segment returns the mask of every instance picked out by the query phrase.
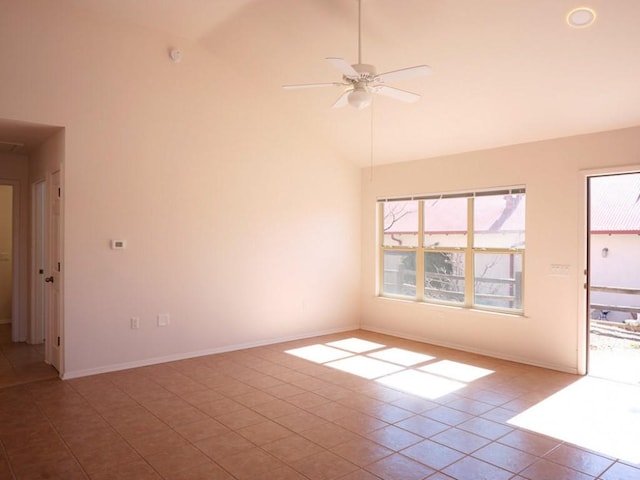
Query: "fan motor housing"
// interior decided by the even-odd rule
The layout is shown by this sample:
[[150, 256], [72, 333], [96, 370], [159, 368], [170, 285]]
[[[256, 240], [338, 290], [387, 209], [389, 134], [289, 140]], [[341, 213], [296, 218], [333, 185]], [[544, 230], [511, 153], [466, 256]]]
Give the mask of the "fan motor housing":
[[374, 65], [368, 64], [353, 64], [352, 66], [360, 75], [360, 80], [373, 81], [376, 74], [376, 69]]

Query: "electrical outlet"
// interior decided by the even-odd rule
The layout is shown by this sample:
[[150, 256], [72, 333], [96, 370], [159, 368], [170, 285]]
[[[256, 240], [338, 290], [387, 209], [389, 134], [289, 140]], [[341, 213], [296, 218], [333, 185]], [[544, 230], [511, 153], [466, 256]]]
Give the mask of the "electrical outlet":
[[139, 329], [140, 327], [140, 318], [138, 317], [131, 317], [130, 320], [130, 328], [133, 329]]
[[170, 322], [170, 315], [168, 314], [159, 314], [157, 318], [159, 327], [168, 326]]

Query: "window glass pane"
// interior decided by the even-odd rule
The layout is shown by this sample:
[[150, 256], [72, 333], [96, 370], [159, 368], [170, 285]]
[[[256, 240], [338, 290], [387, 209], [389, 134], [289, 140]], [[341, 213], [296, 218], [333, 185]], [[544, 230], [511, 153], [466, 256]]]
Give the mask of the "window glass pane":
[[388, 247], [418, 247], [418, 201], [392, 201], [383, 203], [383, 246]]
[[467, 243], [467, 198], [450, 198], [446, 199], [424, 200], [424, 247], [466, 247]]
[[416, 252], [394, 251], [384, 251], [384, 258], [383, 294], [403, 295], [415, 297], [416, 293]]
[[425, 271], [424, 300], [436, 300], [459, 303], [463, 303], [464, 299], [465, 283], [464, 279], [465, 269], [465, 258], [464, 253], [454, 252], [425, 252], [424, 257]]
[[522, 310], [522, 273], [523, 259], [520, 253], [497, 254], [491, 253], [475, 253], [474, 258], [475, 277], [474, 281], [475, 305], [488, 306], [518, 310]]
[[492, 195], [476, 197], [474, 201], [474, 248], [514, 248], [523, 249], [525, 245], [525, 194], [505, 194], [501, 195]]

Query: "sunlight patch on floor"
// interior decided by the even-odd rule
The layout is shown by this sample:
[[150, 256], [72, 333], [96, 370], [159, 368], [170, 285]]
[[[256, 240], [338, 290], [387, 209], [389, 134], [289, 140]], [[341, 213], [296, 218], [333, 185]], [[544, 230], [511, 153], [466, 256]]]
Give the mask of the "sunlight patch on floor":
[[510, 424], [562, 440], [599, 452], [634, 463], [640, 463], [640, 389], [635, 386], [589, 377], [585, 377], [554, 394], [510, 420]]
[[323, 363], [348, 357], [353, 355], [352, 353], [342, 350], [334, 348], [321, 344], [317, 344], [304, 347], [288, 350], [287, 349], [286, 353], [317, 363]]
[[391, 348], [368, 354], [368, 356], [407, 367], [433, 360], [435, 359], [435, 357], [399, 348]]
[[357, 356], [332, 362], [326, 364], [327, 366], [338, 369], [342, 371], [356, 375], [363, 378], [372, 379], [378, 378], [404, 369], [404, 367], [396, 365], [386, 362], [362, 356]]
[[443, 360], [438, 362], [421, 367], [418, 369], [426, 372], [435, 374], [465, 382], [471, 382], [491, 374], [495, 371], [487, 369], [449, 360]]
[[444, 378], [434, 375], [414, 370], [406, 370], [376, 380], [383, 385], [428, 399], [436, 399], [465, 387], [465, 383], [460, 382]]
[[349, 351], [355, 353], [362, 353], [386, 347], [385, 345], [365, 340], [359, 339], [354, 337], [342, 340], [327, 343], [327, 345]]

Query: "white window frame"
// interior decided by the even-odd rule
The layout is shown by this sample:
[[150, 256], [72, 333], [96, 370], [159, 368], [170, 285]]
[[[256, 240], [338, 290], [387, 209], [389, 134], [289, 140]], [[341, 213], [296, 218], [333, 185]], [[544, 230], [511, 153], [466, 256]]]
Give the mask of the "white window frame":
[[[492, 195], [522, 194], [526, 195], [526, 190], [524, 186], [517, 186], [496, 189], [468, 192], [403, 197], [379, 198], [377, 202], [378, 225], [377, 229], [378, 239], [378, 268], [377, 295], [386, 298], [433, 304], [440, 304], [457, 307], [513, 314], [518, 315], [524, 315], [525, 248], [486, 248], [474, 247], [474, 202], [477, 197]], [[478, 304], [475, 300], [475, 254], [520, 254], [522, 262], [522, 276], [520, 280], [520, 308], [508, 308]], [[428, 200], [467, 197], [467, 241], [465, 247], [454, 247], [424, 246], [424, 201]], [[453, 253], [464, 253], [465, 264], [464, 279], [464, 297], [462, 302], [455, 302], [424, 297], [425, 271], [424, 256], [430, 252]], [[400, 202], [402, 201], [417, 201], [418, 207], [418, 239], [416, 247], [398, 246], [384, 246], [384, 205], [389, 202]], [[384, 257], [386, 252], [415, 252], [415, 296], [388, 293], [384, 293]]]

